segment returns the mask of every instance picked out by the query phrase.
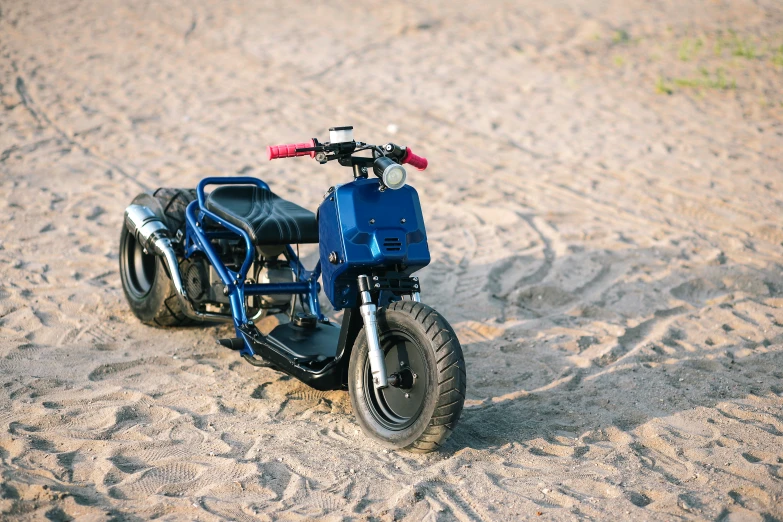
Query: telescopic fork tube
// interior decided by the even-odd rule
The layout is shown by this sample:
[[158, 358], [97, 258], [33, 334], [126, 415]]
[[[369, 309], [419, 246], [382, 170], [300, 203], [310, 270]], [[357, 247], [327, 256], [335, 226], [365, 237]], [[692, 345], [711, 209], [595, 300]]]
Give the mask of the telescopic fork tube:
[[358, 284], [361, 300], [360, 311], [363, 319], [365, 332], [367, 337], [368, 351], [368, 356], [374, 385], [378, 389], [387, 388], [388, 384], [384, 353], [380, 345], [376, 315], [377, 309], [376, 305], [372, 302], [371, 298], [369, 282], [367, 276], [363, 275], [358, 277]]

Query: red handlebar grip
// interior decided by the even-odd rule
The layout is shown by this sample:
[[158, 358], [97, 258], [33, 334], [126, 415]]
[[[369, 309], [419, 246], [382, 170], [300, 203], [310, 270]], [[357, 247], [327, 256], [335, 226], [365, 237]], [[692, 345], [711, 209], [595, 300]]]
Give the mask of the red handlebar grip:
[[305, 143], [276, 145], [267, 147], [268, 157], [269, 160], [292, 157], [309, 155], [312, 159], [315, 155], [315, 151], [309, 151], [297, 152], [296, 149], [311, 148], [315, 146], [313, 140]]
[[426, 169], [428, 165], [428, 160], [425, 158], [414, 154], [410, 148], [407, 148], [405, 156], [403, 159], [403, 163], [410, 164], [418, 170], [422, 171]]

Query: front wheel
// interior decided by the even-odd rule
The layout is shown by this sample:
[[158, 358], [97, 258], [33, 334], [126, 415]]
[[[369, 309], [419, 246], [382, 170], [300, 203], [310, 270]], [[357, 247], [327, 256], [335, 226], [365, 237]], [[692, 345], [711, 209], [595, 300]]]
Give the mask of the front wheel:
[[380, 344], [384, 352], [387, 374], [397, 374], [401, 385], [378, 390], [374, 387], [371, 373], [365, 331], [361, 331], [353, 348], [349, 365], [349, 392], [355, 416], [364, 433], [390, 447], [401, 448], [423, 453], [438, 449], [453, 431], [463, 409], [466, 387], [466, 373], [463, 353], [456, 335], [450, 325], [437, 311], [421, 303], [410, 301], [399, 301], [377, 311]]

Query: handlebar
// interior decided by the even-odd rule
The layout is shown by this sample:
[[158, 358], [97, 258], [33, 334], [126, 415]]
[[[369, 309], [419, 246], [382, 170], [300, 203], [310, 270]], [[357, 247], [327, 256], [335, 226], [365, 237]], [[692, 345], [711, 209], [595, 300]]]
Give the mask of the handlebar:
[[410, 164], [418, 170], [422, 171], [426, 169], [428, 165], [428, 160], [421, 156], [414, 154], [410, 148], [407, 148], [405, 155], [402, 160], [402, 163]]
[[408, 164], [421, 171], [425, 170], [428, 166], [428, 159], [413, 153], [411, 149], [389, 143], [382, 147], [352, 140], [343, 142], [321, 144], [316, 139], [312, 139], [308, 142], [293, 144], [282, 144], [267, 147], [268, 160], [302, 156], [309, 156], [316, 159], [321, 163], [333, 160], [339, 160], [340, 164], [345, 166], [372, 165], [373, 158], [358, 157], [352, 156], [353, 153], [365, 150], [374, 150], [374, 158], [385, 156], [402, 164]]
[[295, 144], [285, 144], [269, 146], [267, 148], [268, 156], [268, 160], [309, 155], [312, 159], [315, 157], [315, 150], [297, 152], [297, 149], [314, 148], [316, 144], [313, 139], [308, 142]]

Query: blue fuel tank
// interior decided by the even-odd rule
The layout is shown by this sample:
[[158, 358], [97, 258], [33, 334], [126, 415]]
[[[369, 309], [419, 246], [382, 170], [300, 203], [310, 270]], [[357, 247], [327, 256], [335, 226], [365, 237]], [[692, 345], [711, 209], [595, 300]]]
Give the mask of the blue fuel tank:
[[324, 292], [336, 310], [357, 306], [357, 277], [362, 274], [393, 270], [408, 275], [429, 264], [430, 256], [418, 193], [414, 188], [407, 185], [397, 190], [380, 190], [380, 180], [359, 178], [350, 183], [338, 186], [327, 194], [318, 211], [320, 254]]

